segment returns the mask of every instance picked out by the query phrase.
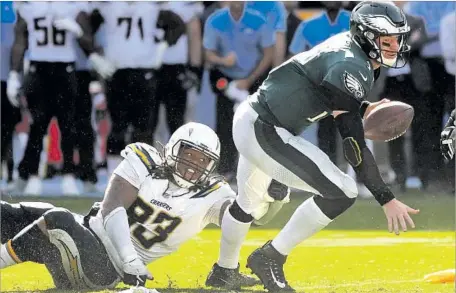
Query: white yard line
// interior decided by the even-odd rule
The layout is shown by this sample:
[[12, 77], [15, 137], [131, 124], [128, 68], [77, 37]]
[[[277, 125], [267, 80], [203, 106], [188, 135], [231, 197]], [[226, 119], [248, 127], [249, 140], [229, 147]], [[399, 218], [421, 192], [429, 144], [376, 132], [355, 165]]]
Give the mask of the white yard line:
[[331, 285], [306, 286], [302, 287], [293, 287], [298, 290], [320, 289], [334, 289], [347, 287], [364, 286], [373, 285], [377, 285], [382, 284], [380, 285], [394, 284], [411, 283], [415, 283], [424, 282], [423, 279], [417, 279], [413, 280], [396, 280], [386, 281], [382, 280], [368, 281], [352, 283], [343, 283]]

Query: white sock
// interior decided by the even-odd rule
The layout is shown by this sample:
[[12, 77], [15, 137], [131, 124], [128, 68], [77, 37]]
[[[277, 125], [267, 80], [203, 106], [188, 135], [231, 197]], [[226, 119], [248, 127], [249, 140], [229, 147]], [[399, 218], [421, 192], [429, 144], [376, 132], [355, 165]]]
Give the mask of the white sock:
[[284, 255], [288, 255], [295, 246], [316, 233], [328, 225], [332, 220], [325, 215], [316, 204], [313, 197], [308, 199], [298, 207], [288, 222], [275, 238], [272, 242], [272, 244], [277, 251]]
[[4, 243], [6, 244], [1, 244], [0, 253], [0, 269], [1, 269], [17, 264], [14, 260], [10, 254], [7, 249], [7, 244], [9, 243]]
[[221, 227], [222, 233], [218, 265], [224, 268], [233, 269], [237, 268], [239, 261], [239, 256], [241, 247], [244, 240], [249, 230], [251, 223], [244, 223], [237, 220], [230, 214], [229, 209], [227, 209], [222, 219]]

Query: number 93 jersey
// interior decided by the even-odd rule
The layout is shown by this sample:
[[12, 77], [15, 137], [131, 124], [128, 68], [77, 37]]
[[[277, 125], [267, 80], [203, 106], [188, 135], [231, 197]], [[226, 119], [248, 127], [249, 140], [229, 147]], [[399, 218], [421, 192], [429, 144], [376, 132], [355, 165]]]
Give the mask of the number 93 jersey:
[[178, 249], [180, 245], [200, 232], [210, 223], [218, 225], [222, 216], [221, 212], [233, 201], [236, 195], [226, 182], [219, 180], [212, 180], [208, 187], [202, 190], [191, 191], [180, 187], [171, 182], [164, 176], [159, 174], [161, 169], [164, 165], [164, 161], [156, 149], [144, 143], [135, 143], [127, 146], [121, 153], [124, 159], [113, 173], [123, 178], [138, 189], [138, 196], [136, 200], [127, 210], [131, 239], [139, 256], [147, 264]]
[[23, 18], [27, 25], [29, 58], [31, 61], [52, 62], [74, 62], [76, 59], [76, 36], [72, 33], [58, 29], [53, 25], [54, 21], [62, 19], [70, 19], [75, 20], [80, 12], [88, 12], [88, 4], [83, 2], [31, 2], [15, 3], [17, 13]]

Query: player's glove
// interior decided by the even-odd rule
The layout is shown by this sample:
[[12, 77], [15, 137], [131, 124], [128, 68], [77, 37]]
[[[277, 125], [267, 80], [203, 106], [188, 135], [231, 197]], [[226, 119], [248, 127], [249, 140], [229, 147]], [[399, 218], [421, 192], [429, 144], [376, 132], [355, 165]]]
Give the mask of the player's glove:
[[123, 281], [126, 285], [137, 286], [143, 287], [145, 284], [147, 279], [152, 280], [154, 279], [142, 261], [137, 257], [127, 261], [123, 264], [123, 268], [124, 274]]
[[7, 95], [8, 99], [12, 106], [16, 107], [16, 108], [20, 106], [19, 92], [21, 87], [21, 83], [19, 78], [19, 74], [15, 71], [11, 71], [9, 74], [7, 82]]
[[60, 30], [64, 30], [72, 33], [76, 35], [78, 39], [79, 38], [83, 36], [83, 31], [81, 27], [75, 20], [68, 18], [62, 18], [64, 19], [59, 19], [54, 21], [53, 23], [54, 27], [55, 27]]
[[444, 129], [441, 134], [441, 138], [440, 142], [441, 150], [442, 154], [447, 162], [453, 159], [455, 150], [455, 143], [456, 135], [455, 126], [449, 126]]
[[91, 53], [89, 57], [89, 61], [93, 67], [94, 69], [102, 78], [107, 79], [111, 77], [114, 73], [116, 70], [115, 66], [108, 60], [104, 57], [100, 55], [97, 53]]
[[202, 70], [200, 67], [192, 66], [188, 66], [186, 69], [184, 74], [179, 74], [178, 78], [181, 82], [183, 90], [184, 89], [187, 91], [191, 89], [192, 88], [196, 88], [198, 92], [199, 91], [201, 80], [202, 74]]

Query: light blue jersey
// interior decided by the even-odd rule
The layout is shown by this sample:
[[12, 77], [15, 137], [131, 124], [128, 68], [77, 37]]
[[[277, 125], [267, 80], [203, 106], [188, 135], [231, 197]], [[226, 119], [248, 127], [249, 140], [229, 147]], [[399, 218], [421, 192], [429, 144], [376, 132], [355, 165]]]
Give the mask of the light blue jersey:
[[334, 22], [332, 22], [326, 12], [324, 12], [313, 18], [302, 22], [296, 30], [288, 51], [293, 54], [297, 54], [301, 52], [306, 51], [316, 46], [336, 34], [349, 30], [350, 12], [345, 10], [340, 10]]
[[246, 7], [257, 11], [261, 13], [265, 17], [268, 24], [273, 28], [275, 32], [286, 32], [287, 28], [287, 12], [285, 7], [283, 3], [279, 1], [250, 1], [246, 3]]
[[205, 49], [213, 51], [220, 56], [227, 56], [231, 51], [235, 53], [237, 58], [236, 63], [233, 67], [218, 66], [217, 68], [228, 77], [235, 79], [242, 79], [248, 77], [256, 67], [263, 57], [263, 49], [275, 45], [275, 34], [272, 28], [267, 25], [264, 17], [256, 11], [245, 8], [242, 17], [237, 21], [233, 19], [228, 8], [224, 8], [216, 11], [207, 20], [205, 26], [203, 40], [203, 45]]

